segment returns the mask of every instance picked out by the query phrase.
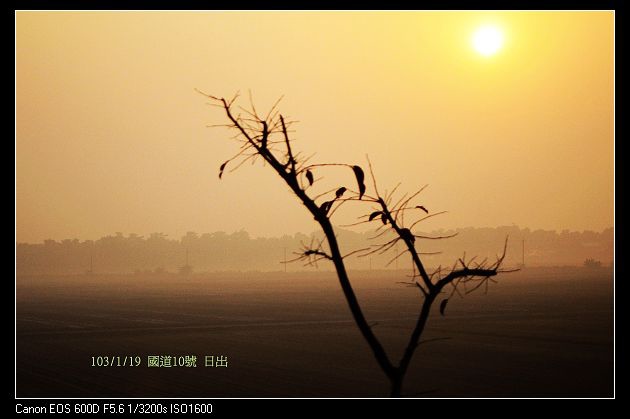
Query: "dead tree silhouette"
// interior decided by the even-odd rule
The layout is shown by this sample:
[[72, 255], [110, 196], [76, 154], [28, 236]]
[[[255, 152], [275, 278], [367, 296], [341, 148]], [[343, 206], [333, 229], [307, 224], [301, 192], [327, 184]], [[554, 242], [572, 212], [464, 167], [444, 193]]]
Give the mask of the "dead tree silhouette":
[[[219, 167], [219, 179], [230, 164], [236, 162], [233, 171], [246, 162], [262, 158], [284, 181], [321, 227], [326, 240], [315, 240], [303, 247], [294, 261], [304, 261], [314, 264], [322, 260], [330, 261], [334, 266], [344, 295], [355, 322], [375, 357], [378, 364], [390, 381], [392, 398], [401, 396], [403, 381], [428, 319], [433, 302], [449, 287], [449, 294], [439, 303], [439, 311], [443, 316], [450, 298], [456, 293], [462, 295], [458, 288], [461, 284], [465, 288], [464, 293], [469, 293], [489, 284], [499, 272], [505, 257], [507, 238], [501, 255], [491, 264], [487, 259], [479, 262], [463, 257], [458, 259], [450, 269], [438, 268], [431, 273], [427, 272], [420, 256], [425, 254], [418, 250], [416, 240], [430, 240], [446, 238], [451, 236], [434, 237], [414, 234], [412, 229], [419, 223], [444, 212], [430, 213], [424, 206], [411, 204], [425, 187], [410, 195], [406, 194], [394, 202], [394, 195], [398, 186], [391, 192], [383, 195], [378, 190], [371, 163], [368, 159], [374, 195], [367, 194], [364, 171], [360, 166], [340, 163], [307, 164], [309, 159], [294, 152], [289, 134], [293, 121], [286, 120], [278, 109], [279, 99], [264, 117], [259, 115], [250, 96], [250, 108], [234, 107], [239, 93], [230, 99], [210, 95], [197, 90], [211, 100], [211, 104], [222, 109], [229, 122], [211, 127], [224, 127], [236, 131], [233, 139], [240, 143], [239, 151]], [[350, 255], [366, 256], [385, 253], [401, 241], [406, 250], [395, 256], [390, 263], [408, 252], [413, 263], [413, 273], [411, 281], [404, 284], [417, 288], [423, 298], [417, 321], [401, 358], [396, 364], [392, 361], [366, 319], [352, 287], [344, 261]], [[376, 238], [383, 238], [384, 242], [343, 255], [330, 217], [341, 207], [348, 202], [373, 204], [372, 212], [353, 225], [380, 221]], [[346, 167], [354, 173], [358, 189], [354, 190], [347, 186], [338, 186], [325, 193], [314, 196], [309, 196], [309, 189], [316, 181], [314, 172], [331, 166]], [[405, 214], [413, 214], [423, 210], [424, 215], [405, 228]], [[386, 240], [388, 232], [393, 238]]]

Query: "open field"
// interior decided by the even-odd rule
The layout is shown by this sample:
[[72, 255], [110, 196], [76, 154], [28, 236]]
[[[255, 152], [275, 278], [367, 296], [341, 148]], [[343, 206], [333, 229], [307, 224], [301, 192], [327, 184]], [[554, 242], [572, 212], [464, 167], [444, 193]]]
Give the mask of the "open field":
[[[16, 281], [17, 397], [387, 397], [389, 385], [351, 319], [334, 273], [283, 273], [201, 274], [186, 278], [173, 275], [19, 276]], [[420, 345], [402, 389], [406, 395], [433, 397], [526, 397], [587, 396], [604, 397], [613, 395], [613, 281], [610, 269], [554, 268], [534, 268], [498, 277], [499, 284], [492, 284], [486, 296], [482, 290], [461, 299], [453, 298], [442, 318], [436, 310], [423, 339], [446, 338]], [[367, 316], [389, 352], [400, 357], [421, 304], [418, 290], [395, 283], [406, 279], [402, 273], [373, 271], [350, 273]], [[147, 355], [198, 355], [197, 368], [146, 368]], [[143, 358], [141, 367], [91, 367], [93, 355], [138, 355]], [[228, 368], [204, 368], [203, 355], [226, 355], [230, 362]]]

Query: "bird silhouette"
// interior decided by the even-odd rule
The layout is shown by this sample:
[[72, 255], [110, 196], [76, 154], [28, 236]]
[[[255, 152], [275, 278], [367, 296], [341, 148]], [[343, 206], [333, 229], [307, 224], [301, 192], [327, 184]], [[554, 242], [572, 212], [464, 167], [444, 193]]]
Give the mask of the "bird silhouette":
[[441, 315], [444, 316], [445, 309], [448, 302], [448, 298], [445, 298], [440, 304], [439, 310]]
[[219, 175], [219, 179], [221, 179], [225, 168], [228, 162], [227, 160], [226, 162], [225, 162], [220, 166]]
[[358, 185], [359, 189], [359, 199], [361, 199], [364, 194], [366, 190], [366, 187], [364, 183], [365, 176], [363, 171], [361, 167], [354, 165], [356, 166], [352, 166], [353, 171], [357, 180]]

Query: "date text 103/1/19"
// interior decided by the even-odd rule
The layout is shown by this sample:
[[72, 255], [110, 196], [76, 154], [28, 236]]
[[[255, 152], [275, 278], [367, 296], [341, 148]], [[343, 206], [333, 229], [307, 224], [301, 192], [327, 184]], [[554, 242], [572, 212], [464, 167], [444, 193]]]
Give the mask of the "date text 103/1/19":
[[141, 362], [141, 356], [91, 356], [92, 361], [91, 366], [94, 367], [123, 367], [127, 366], [134, 367], [140, 366]]
[[[178, 356], [172, 355], [148, 355], [146, 359], [146, 367], [163, 368], [179, 367], [196, 368], [198, 359], [197, 355], [182, 355]], [[134, 356], [125, 355], [121, 356], [117, 355], [105, 355], [101, 356], [91, 356], [91, 367], [139, 367], [142, 363], [142, 357], [138, 355]], [[201, 365], [205, 367], [228, 367], [228, 357], [224, 355], [205, 355], [201, 360]]]

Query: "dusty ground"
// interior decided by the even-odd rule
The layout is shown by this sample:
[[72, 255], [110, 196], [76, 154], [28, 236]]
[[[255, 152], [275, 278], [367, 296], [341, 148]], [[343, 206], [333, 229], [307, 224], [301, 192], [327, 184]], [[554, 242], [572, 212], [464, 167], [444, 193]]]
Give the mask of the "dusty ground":
[[[18, 397], [242, 397], [387, 397], [388, 384], [352, 321], [334, 274], [325, 273], [264, 273], [195, 275], [188, 278], [173, 276], [104, 275], [55, 277], [17, 277], [16, 384]], [[420, 345], [402, 390], [409, 396], [505, 397], [613, 396], [613, 283], [611, 270], [533, 268], [499, 277], [500, 283], [491, 286], [486, 296], [482, 291], [450, 302], [444, 318], [436, 310], [423, 339], [448, 338]], [[395, 358], [399, 357], [415, 321], [420, 302], [418, 290], [395, 284], [405, 278], [403, 272], [352, 272], [354, 284], [369, 321], [378, 322], [375, 331]], [[197, 368], [146, 368], [147, 355], [198, 355]], [[143, 363], [140, 367], [91, 367], [93, 355], [140, 355]], [[226, 355], [230, 366], [226, 368], [205, 368], [203, 355]]]

